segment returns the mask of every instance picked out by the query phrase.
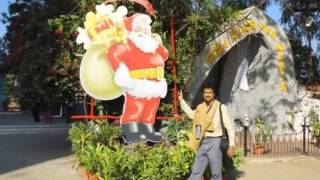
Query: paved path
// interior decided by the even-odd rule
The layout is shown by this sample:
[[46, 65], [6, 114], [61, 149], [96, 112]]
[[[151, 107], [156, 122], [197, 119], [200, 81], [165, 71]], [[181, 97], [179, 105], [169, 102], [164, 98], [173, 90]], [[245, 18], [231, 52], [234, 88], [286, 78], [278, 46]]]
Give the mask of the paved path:
[[250, 158], [246, 160], [245, 164], [240, 167], [240, 170], [242, 174], [239, 180], [320, 180], [320, 160], [309, 157], [302, 156], [298, 157], [283, 158], [285, 157], [277, 158]]
[[[52, 122], [48, 123], [41, 122], [37, 123], [33, 122], [30, 113], [20, 113], [16, 114], [0, 113], [0, 180], [82, 180], [73, 167], [74, 162], [74, 158], [71, 154], [70, 149], [70, 144], [67, 138], [67, 131], [69, 126], [63, 119], [55, 118]], [[320, 180], [320, 160], [303, 156], [291, 158], [248, 158], [245, 163], [239, 169], [241, 173], [239, 180]]]
[[49, 123], [42, 122], [38, 123], [34, 122], [30, 113], [15, 113], [17, 114], [0, 113], [0, 180], [81, 180], [75, 169], [73, 167], [73, 157], [71, 154], [71, 146], [68, 140], [68, 130], [69, 126], [63, 119], [55, 118]]
[[78, 174], [75, 168], [73, 168], [74, 158], [73, 156], [67, 156], [65, 157], [59, 158], [51, 160], [48, 160], [44, 162], [29, 166], [9, 172], [4, 174], [0, 174], [0, 180], [82, 180], [82, 179]]

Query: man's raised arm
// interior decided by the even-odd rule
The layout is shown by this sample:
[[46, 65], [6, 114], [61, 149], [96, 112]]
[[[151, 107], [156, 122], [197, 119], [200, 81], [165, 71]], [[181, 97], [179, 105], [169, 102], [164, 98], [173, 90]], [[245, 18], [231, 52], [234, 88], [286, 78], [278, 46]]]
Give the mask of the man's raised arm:
[[178, 98], [179, 98], [180, 104], [180, 105], [182, 109], [187, 115], [190, 119], [194, 119], [195, 110], [192, 110], [188, 104], [187, 104], [183, 98], [183, 95], [181, 90], [180, 90]]

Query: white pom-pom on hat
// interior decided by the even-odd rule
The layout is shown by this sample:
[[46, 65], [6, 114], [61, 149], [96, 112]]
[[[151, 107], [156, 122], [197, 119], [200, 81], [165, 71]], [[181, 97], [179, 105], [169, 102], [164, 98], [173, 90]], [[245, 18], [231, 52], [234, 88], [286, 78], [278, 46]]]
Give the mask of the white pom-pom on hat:
[[124, 6], [119, 6], [116, 11], [115, 13], [118, 15], [122, 16], [126, 16], [128, 12], [127, 8]]
[[135, 17], [133, 18], [132, 23], [132, 29], [134, 29], [140, 24], [137, 22], [142, 21], [147, 24], [149, 25], [153, 22], [152, 21], [151, 17], [145, 14], [143, 14], [137, 13]]

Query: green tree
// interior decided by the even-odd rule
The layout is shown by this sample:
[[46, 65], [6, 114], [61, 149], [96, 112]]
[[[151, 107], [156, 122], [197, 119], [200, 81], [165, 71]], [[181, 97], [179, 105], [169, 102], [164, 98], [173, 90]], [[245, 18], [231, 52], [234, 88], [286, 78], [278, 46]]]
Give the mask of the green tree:
[[53, 67], [57, 60], [57, 54], [59, 54], [60, 46], [57, 40], [60, 34], [53, 32], [48, 23], [48, 19], [56, 16], [67, 11], [69, 11], [70, 7], [67, 3], [56, 3], [51, 0], [45, 0], [41, 1], [33, 0], [15, 0], [9, 7], [9, 13], [4, 15], [4, 22], [8, 24], [5, 38], [8, 42], [7, 53], [8, 51], [7, 61], [10, 65], [10, 73], [15, 74], [18, 85], [18, 94], [22, 105], [26, 108], [41, 110], [42, 108], [44, 110], [57, 103], [62, 99], [63, 93], [56, 84], [55, 77], [56, 72], [53, 71]]
[[7, 54], [7, 42], [4, 40], [6, 39], [0, 38], [0, 73], [3, 73], [6, 69], [5, 62], [5, 58]]
[[282, 24], [286, 26], [286, 31], [293, 37], [302, 44], [305, 42], [307, 48], [307, 54], [303, 53], [300, 48], [296, 49], [293, 47], [294, 54], [296, 50], [296, 52], [301, 52], [300, 56], [305, 57], [302, 58], [300, 63], [304, 63], [308, 65], [309, 79], [311, 81], [315, 80], [317, 74], [319, 74], [315, 66], [316, 62], [315, 63], [315, 58], [312, 57], [311, 40], [315, 38], [315, 39], [319, 39], [320, 35], [320, 17], [319, 13], [320, 9], [320, 2], [317, 0], [277, 0], [282, 9], [282, 15], [281, 20]]

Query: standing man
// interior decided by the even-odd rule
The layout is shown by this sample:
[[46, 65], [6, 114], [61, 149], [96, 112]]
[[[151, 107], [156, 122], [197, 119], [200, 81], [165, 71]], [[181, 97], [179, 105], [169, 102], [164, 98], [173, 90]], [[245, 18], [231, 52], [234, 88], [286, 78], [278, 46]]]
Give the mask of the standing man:
[[[192, 110], [183, 98], [182, 92], [180, 90], [179, 98], [180, 104], [182, 109], [189, 117], [195, 121], [202, 121], [206, 119], [210, 119], [211, 120], [208, 127], [205, 130], [204, 136], [202, 141], [197, 151], [194, 163], [191, 174], [188, 180], [200, 180], [205, 170], [208, 163], [210, 164], [211, 173], [212, 175], [211, 180], [221, 180], [222, 176], [221, 170], [222, 164], [222, 152], [220, 148], [220, 145], [223, 134], [223, 132], [220, 118], [223, 120], [223, 125], [226, 129], [229, 139], [230, 144], [227, 153], [230, 158], [234, 155], [234, 151], [235, 131], [233, 122], [230, 120], [227, 108], [224, 104], [220, 104], [219, 100], [216, 100], [214, 91], [212, 87], [206, 85], [203, 89], [203, 100], [205, 101], [197, 106], [196, 110]], [[219, 109], [221, 108], [222, 117], [220, 117]]]

